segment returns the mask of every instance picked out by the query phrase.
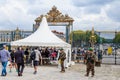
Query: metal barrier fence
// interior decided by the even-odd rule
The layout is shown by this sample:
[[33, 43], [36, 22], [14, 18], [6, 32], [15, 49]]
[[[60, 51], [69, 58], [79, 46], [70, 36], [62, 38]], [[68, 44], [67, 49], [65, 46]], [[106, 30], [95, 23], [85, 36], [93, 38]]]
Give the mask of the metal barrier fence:
[[104, 64], [111, 64], [120, 65], [120, 55], [103, 55], [102, 62]]
[[[120, 55], [103, 55], [102, 58], [101, 63], [104, 64], [108, 64], [115, 65], [113, 64], [117, 65], [120, 65]], [[78, 55], [74, 56], [77, 58], [74, 58], [74, 61], [77, 63], [84, 63], [84, 56], [76, 56]], [[72, 58], [72, 60], [73, 60], [73, 59]]]

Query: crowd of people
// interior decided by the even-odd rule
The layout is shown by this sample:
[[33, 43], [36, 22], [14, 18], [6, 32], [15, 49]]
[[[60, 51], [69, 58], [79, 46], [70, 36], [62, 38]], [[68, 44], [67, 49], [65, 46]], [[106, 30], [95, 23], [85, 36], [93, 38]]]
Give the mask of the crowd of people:
[[[58, 60], [60, 62], [61, 66], [61, 71], [59, 72], [65, 72], [65, 69], [64, 62], [66, 58], [66, 53], [65, 53], [63, 48], [59, 49], [59, 52], [58, 49], [54, 48], [47, 48], [49, 47], [43, 48], [36, 47], [32, 48], [26, 48], [25, 50], [21, 47], [16, 48], [18, 49], [13, 49], [9, 52], [10, 51], [6, 50], [6, 45], [3, 45], [3, 49], [0, 50], [0, 61], [1, 59], [2, 69], [1, 76], [6, 76], [7, 74], [6, 68], [9, 61], [9, 65], [10, 71], [8, 72], [12, 72], [12, 68], [14, 67], [15, 68], [18, 75], [18, 76], [22, 76], [23, 74], [24, 69], [25, 67], [25, 63], [27, 67], [30, 64], [34, 66], [34, 70], [33, 74], [37, 74], [38, 66], [38, 65], [45, 64], [49, 64], [50, 60]], [[95, 63], [97, 59], [96, 58], [96, 54], [94, 52], [93, 48], [89, 48], [85, 53], [84, 50], [79, 51], [84, 55], [84, 59], [83, 57], [84, 61], [84, 62], [86, 65], [86, 75], [84, 76], [89, 76], [90, 70], [92, 73], [92, 77], [93, 77], [95, 73], [94, 66]]]
[[32, 66], [34, 66], [34, 70], [33, 74], [37, 74], [37, 69], [38, 65], [45, 64], [49, 64], [51, 60], [54, 61], [52, 60], [57, 60], [61, 61], [61, 72], [65, 72], [64, 63], [65, 58], [66, 60], [66, 53], [62, 50], [64, 49], [59, 49], [60, 51], [58, 56], [58, 49], [54, 48], [47, 48], [49, 47], [43, 48], [36, 47], [32, 48], [26, 48], [25, 50], [21, 47], [16, 48], [18, 49], [13, 49], [10, 51], [6, 50], [6, 45], [3, 45], [3, 49], [0, 50], [0, 59], [2, 66], [2, 71], [1, 76], [5, 76], [7, 75], [7, 71], [6, 70], [7, 64], [8, 64], [10, 71], [8, 72], [12, 72], [12, 68], [15, 68], [17, 73], [18, 73], [18, 76], [22, 76], [23, 74], [23, 73], [25, 66], [29, 66], [29, 64]]
[[[81, 61], [79, 60], [84, 61], [85, 54], [88, 52], [88, 49], [82, 48], [74, 48], [72, 51], [72, 60], [75, 61]], [[102, 60], [102, 56], [105, 54], [101, 51], [103, 50], [97, 50], [95, 49], [93, 50], [95, 55], [96, 55], [98, 60], [101, 61]]]

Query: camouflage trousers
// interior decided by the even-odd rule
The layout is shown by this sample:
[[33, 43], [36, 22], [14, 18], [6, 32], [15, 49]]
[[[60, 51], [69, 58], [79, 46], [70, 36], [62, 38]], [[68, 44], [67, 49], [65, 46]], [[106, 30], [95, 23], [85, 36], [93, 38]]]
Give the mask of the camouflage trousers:
[[91, 70], [91, 74], [94, 76], [95, 71], [94, 70], [94, 64], [91, 63], [87, 63], [86, 73], [88, 74], [86, 74], [88, 77]]
[[64, 60], [61, 60], [61, 71], [65, 71], [64, 62]]

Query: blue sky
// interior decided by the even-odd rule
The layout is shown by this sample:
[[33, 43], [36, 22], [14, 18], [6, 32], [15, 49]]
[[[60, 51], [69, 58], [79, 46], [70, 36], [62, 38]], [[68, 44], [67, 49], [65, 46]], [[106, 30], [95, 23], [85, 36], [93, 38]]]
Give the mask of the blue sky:
[[[54, 5], [64, 14], [68, 14], [70, 16], [75, 20], [73, 26], [74, 24], [74, 30], [91, 30], [94, 25], [95, 30], [119, 30], [120, 32], [120, 0], [0, 0], [0, 30], [13, 30], [17, 28], [15, 27], [18, 27], [23, 30], [32, 30], [32, 27], [34, 23], [34, 21], [38, 16], [42, 14], [46, 14]], [[59, 30], [61, 31], [65, 29], [64, 27], [58, 27], [60, 28], [53, 26], [55, 27], [51, 27], [51, 29]]]

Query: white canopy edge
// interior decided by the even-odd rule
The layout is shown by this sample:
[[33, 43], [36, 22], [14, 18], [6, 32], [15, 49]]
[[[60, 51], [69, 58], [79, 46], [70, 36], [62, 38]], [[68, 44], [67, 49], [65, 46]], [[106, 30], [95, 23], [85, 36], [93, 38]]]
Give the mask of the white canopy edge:
[[48, 47], [60, 47], [71, 48], [71, 45], [68, 44], [64, 45], [66, 44], [56, 43], [33, 43], [35, 44], [31, 43], [25, 42], [20, 43], [22, 42], [12, 43], [11, 41], [11, 45], [14, 46], [35, 46]]

